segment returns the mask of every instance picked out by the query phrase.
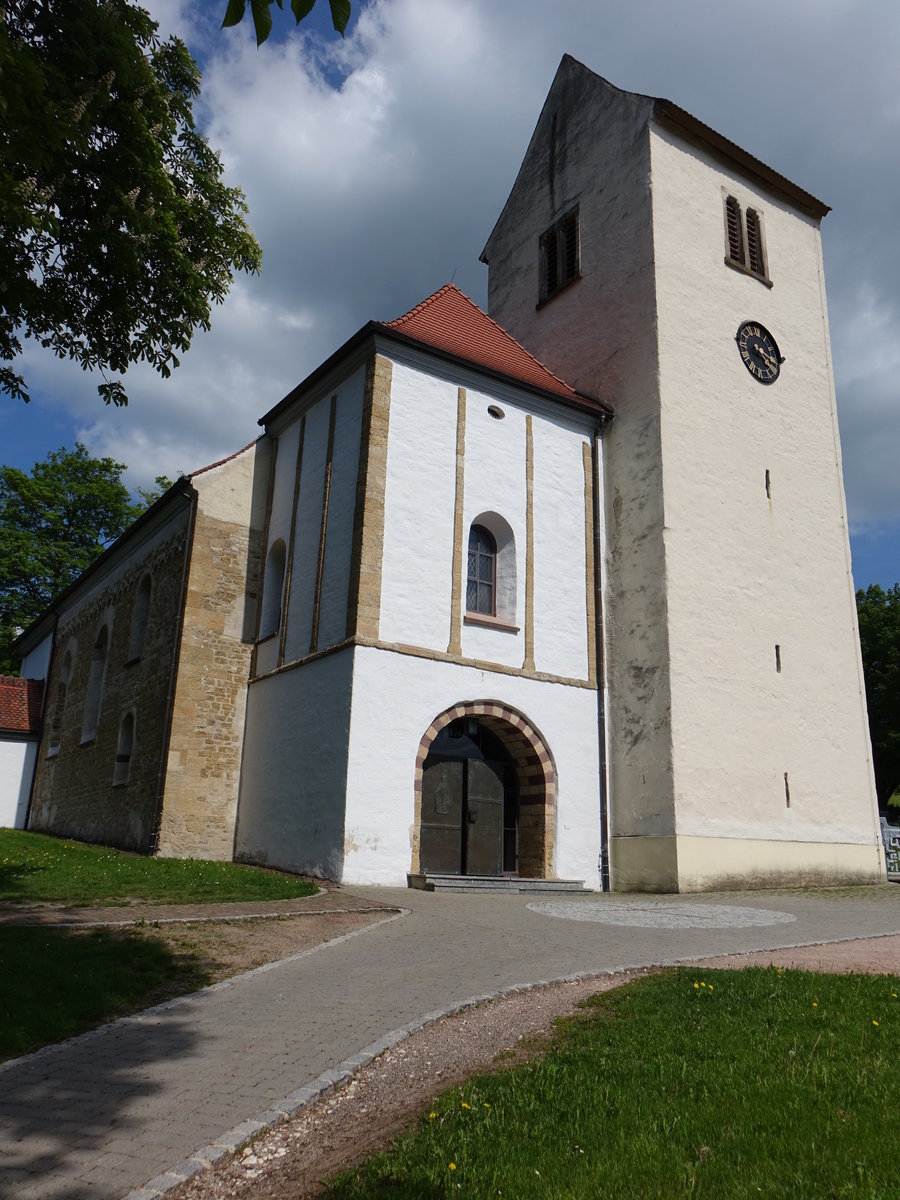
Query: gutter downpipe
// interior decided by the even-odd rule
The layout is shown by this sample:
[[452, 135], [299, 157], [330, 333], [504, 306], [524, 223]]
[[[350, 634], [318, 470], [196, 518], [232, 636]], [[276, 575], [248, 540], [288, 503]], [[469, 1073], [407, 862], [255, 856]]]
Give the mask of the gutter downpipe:
[[592, 444], [593, 472], [593, 506], [595, 627], [597, 678], [598, 735], [600, 798], [600, 878], [602, 892], [610, 892], [609, 825], [609, 803], [606, 734], [607, 727], [603, 592], [603, 574], [602, 569], [604, 545], [603, 530], [603, 508], [601, 495], [602, 475], [601, 467], [602, 433], [610, 418], [604, 418], [595, 433]]
[[181, 581], [179, 611], [174, 634], [172, 661], [166, 699], [165, 720], [157, 783], [157, 797], [155, 818], [151, 833], [147, 853], [153, 857], [157, 851], [161, 827], [165, 787], [167, 778], [167, 768], [173, 717], [174, 697], [179, 665], [188, 584], [199, 496], [195, 488], [187, 481], [187, 490], [181, 493], [189, 500], [190, 506]]

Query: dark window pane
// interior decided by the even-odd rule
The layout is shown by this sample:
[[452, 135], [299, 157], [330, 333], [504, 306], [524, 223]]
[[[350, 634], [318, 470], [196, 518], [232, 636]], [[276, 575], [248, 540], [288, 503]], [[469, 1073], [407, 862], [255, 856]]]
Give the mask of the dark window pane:
[[470, 580], [467, 585], [466, 604], [467, 610], [472, 611], [477, 611], [477, 583]]

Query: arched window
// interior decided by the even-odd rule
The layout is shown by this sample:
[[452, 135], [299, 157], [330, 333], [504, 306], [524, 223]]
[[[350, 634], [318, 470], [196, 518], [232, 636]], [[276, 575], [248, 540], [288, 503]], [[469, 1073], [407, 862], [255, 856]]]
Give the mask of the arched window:
[[468, 567], [466, 605], [468, 611], [491, 616], [496, 615], [496, 582], [497, 548], [496, 540], [488, 529], [478, 524], [473, 524], [470, 529], [468, 547]]
[[466, 611], [476, 624], [479, 617], [496, 618], [500, 624], [515, 626], [517, 606], [517, 578], [515, 536], [510, 524], [497, 512], [487, 511], [476, 516], [469, 530]]
[[144, 575], [136, 594], [133, 610], [129, 642], [128, 663], [135, 662], [141, 658], [145, 643], [148, 623], [151, 591], [151, 577], [149, 573]]
[[133, 712], [128, 712], [123, 717], [120, 725], [113, 779], [113, 786], [124, 786], [128, 782], [134, 742], [135, 720]]
[[280, 626], [282, 610], [282, 596], [284, 581], [286, 549], [283, 539], [277, 539], [270, 548], [267, 559], [265, 573], [262, 609], [259, 634], [259, 641], [276, 634]]
[[85, 700], [81, 739], [82, 744], [95, 738], [99, 717], [109, 642], [109, 627], [104, 623], [99, 631], [93, 647], [88, 684]]
[[54, 755], [59, 752], [63, 722], [69, 685], [71, 681], [73, 671], [74, 657], [77, 647], [74, 641], [68, 646], [64, 657], [59, 677], [56, 696], [51, 723], [48, 755]]

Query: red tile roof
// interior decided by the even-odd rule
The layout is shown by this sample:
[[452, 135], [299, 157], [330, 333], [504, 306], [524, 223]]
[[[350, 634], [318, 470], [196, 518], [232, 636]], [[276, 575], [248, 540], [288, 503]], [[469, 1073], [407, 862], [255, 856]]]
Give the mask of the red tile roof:
[[577, 403], [603, 412], [610, 411], [605, 404], [582, 395], [555, 374], [528, 351], [454, 285], [447, 284], [401, 317], [385, 323], [384, 327], [394, 330], [427, 345]]
[[17, 677], [0, 676], [0, 731], [26, 734], [39, 732], [41, 725], [41, 709], [44, 684], [43, 680], [34, 680]]

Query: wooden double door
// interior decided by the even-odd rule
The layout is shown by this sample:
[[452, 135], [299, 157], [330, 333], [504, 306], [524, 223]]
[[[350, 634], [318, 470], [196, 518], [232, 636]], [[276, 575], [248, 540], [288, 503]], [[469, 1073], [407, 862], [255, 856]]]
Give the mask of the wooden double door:
[[498, 739], [476, 722], [467, 721], [468, 733], [453, 733], [436, 741], [424, 765], [421, 812], [420, 868], [423, 872], [494, 876], [516, 873], [518, 822], [517, 785], [515, 768]]

